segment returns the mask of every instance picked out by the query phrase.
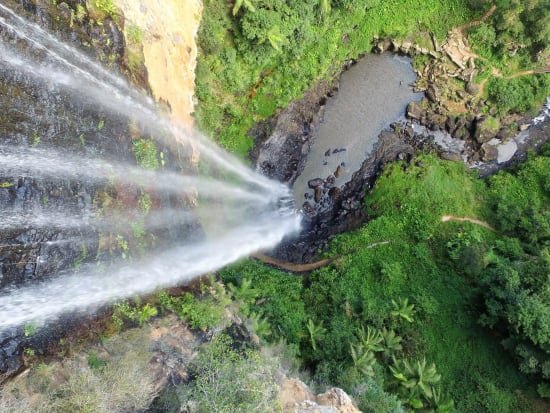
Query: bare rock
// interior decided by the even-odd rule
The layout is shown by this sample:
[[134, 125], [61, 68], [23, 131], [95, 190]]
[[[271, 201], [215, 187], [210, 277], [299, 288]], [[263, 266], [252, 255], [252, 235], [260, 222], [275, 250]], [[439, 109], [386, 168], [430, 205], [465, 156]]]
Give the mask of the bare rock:
[[460, 154], [456, 152], [444, 152], [440, 154], [440, 156], [442, 159], [451, 161], [456, 162], [462, 162], [462, 158]]
[[426, 111], [425, 110], [419, 103], [415, 102], [410, 102], [407, 107], [406, 114], [409, 119], [418, 120], [422, 119], [426, 115]]
[[351, 398], [340, 388], [332, 388], [322, 394], [315, 396], [311, 390], [302, 381], [295, 379], [291, 379], [284, 377], [281, 382], [279, 397], [284, 413], [360, 413], [360, 410], [355, 407]]
[[498, 147], [495, 145], [491, 145], [488, 143], [484, 143], [481, 148], [480, 152], [482, 160], [488, 162], [497, 160], [498, 156]]
[[280, 385], [279, 398], [284, 412], [294, 412], [297, 406], [307, 400], [313, 400], [315, 396], [311, 390], [301, 381], [297, 379], [291, 379], [284, 377]]
[[354, 405], [352, 400], [343, 390], [339, 388], [333, 387], [326, 392], [322, 394], [317, 395], [316, 400], [319, 405], [323, 405], [333, 407], [336, 412], [343, 413], [361, 413]]

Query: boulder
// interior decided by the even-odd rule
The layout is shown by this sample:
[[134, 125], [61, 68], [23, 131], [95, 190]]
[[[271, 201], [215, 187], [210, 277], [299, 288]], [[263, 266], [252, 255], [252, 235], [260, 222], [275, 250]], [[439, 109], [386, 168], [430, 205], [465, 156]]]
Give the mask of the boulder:
[[321, 200], [323, 193], [322, 187], [319, 186], [315, 188], [314, 193], [314, 199], [316, 203], [319, 203]]
[[343, 390], [339, 388], [333, 387], [324, 393], [317, 395], [316, 400], [319, 405], [329, 406], [335, 409], [336, 412], [343, 413], [360, 413], [360, 411], [353, 405], [353, 401], [351, 399]]
[[497, 160], [498, 156], [498, 148], [496, 145], [492, 145], [488, 143], [483, 143], [480, 152], [482, 160], [488, 162]]
[[462, 158], [460, 154], [456, 152], [444, 152], [440, 154], [441, 159], [457, 162], [462, 162]]
[[314, 189], [324, 184], [324, 181], [320, 178], [316, 178], [308, 181], [308, 186], [309, 188]]
[[479, 145], [489, 141], [493, 138], [499, 133], [500, 127], [500, 121], [496, 118], [490, 116], [482, 118], [478, 118], [475, 123], [475, 129], [474, 136]]
[[427, 97], [429, 101], [436, 103], [439, 101], [438, 95], [437, 91], [433, 85], [429, 85], [426, 91], [426, 97]]
[[415, 120], [419, 120], [425, 117], [426, 115], [426, 111], [419, 103], [415, 102], [410, 102], [407, 107], [406, 112], [407, 118]]
[[340, 388], [331, 388], [324, 393], [315, 396], [308, 386], [298, 379], [291, 379], [283, 377], [280, 387], [279, 398], [284, 413], [360, 413], [360, 411], [355, 407], [351, 398]]
[[471, 81], [469, 81], [466, 85], [466, 92], [470, 94], [471, 95], [477, 95], [480, 89], [479, 85], [478, 85]]

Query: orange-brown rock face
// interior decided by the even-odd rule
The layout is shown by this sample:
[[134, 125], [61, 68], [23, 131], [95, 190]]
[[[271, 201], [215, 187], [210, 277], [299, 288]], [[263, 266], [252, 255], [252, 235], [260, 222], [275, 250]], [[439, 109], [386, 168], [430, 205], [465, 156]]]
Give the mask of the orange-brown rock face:
[[195, 38], [199, 26], [202, 8], [199, 0], [115, 0], [116, 4], [123, 13], [126, 27], [132, 26], [140, 29], [142, 40], [144, 62], [148, 72], [148, 79], [155, 99], [159, 102], [167, 103], [170, 108], [174, 120], [192, 128], [193, 122], [191, 115], [193, 111], [194, 75], [197, 53], [197, 48]]

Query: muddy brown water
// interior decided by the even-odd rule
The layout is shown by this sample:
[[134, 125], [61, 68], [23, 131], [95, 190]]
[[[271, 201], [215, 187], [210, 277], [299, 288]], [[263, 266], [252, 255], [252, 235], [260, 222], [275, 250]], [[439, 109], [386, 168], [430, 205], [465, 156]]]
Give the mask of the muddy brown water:
[[317, 178], [325, 179], [330, 176], [334, 176], [335, 186], [340, 187], [351, 179], [353, 173], [359, 169], [372, 150], [381, 131], [393, 122], [404, 118], [406, 106], [409, 102], [421, 100], [422, 93], [414, 93], [411, 85], [417, 79], [411, 64], [411, 58], [387, 53], [380, 55], [369, 54], [352, 66], [341, 75], [338, 95], [328, 100], [318, 136], [310, 150], [305, 168], [294, 184], [293, 188], [297, 205], [301, 205], [305, 200], [314, 198], [314, 190], [308, 187], [308, 181]]

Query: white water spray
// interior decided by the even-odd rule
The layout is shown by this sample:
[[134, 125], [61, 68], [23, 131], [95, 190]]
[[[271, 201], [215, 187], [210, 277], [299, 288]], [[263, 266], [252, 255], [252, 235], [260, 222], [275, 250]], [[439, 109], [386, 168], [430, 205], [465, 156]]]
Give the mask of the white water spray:
[[[237, 178], [228, 182], [209, 177], [186, 175], [165, 171], [148, 171], [129, 165], [115, 164], [102, 160], [78, 157], [52, 150], [15, 148], [0, 145], [0, 170], [3, 176], [27, 177], [33, 179], [68, 179], [90, 183], [113, 182], [177, 194], [198, 193], [199, 198], [216, 201], [198, 214], [206, 219], [229, 213], [228, 222], [239, 221], [234, 227], [221, 226], [216, 233], [203, 241], [192, 245], [181, 245], [137, 262], [123, 262], [102, 273], [90, 264], [35, 284], [13, 287], [0, 293], [0, 331], [30, 322], [40, 324], [54, 319], [68, 312], [88, 312], [105, 303], [137, 294], [147, 294], [159, 288], [175, 285], [221, 267], [258, 250], [271, 248], [288, 235], [299, 230], [300, 218], [286, 201], [291, 197], [287, 187], [255, 173], [198, 133], [178, 126], [158, 114], [151, 99], [132, 88], [128, 83], [67, 44], [61, 42], [38, 26], [22, 18], [0, 3], [0, 25], [14, 37], [27, 43], [29, 48], [39, 50], [40, 57], [27, 57], [13, 51], [9, 45], [0, 46], [0, 68], [16, 73], [22, 73], [49, 88], [53, 87], [72, 93], [73, 97], [130, 119], [138, 120], [159, 139], [176, 139], [183, 143], [190, 143], [199, 149], [201, 157], [225, 175]], [[88, 226], [101, 230], [109, 227], [110, 222], [93, 214], [85, 216], [46, 210], [10, 216], [10, 211], [2, 211], [0, 229], [12, 230], [19, 227], [76, 228]], [[152, 212], [146, 218], [153, 227], [192, 221], [195, 215], [187, 211], [161, 210]], [[128, 221], [140, 212], [128, 211], [128, 217], [114, 218], [118, 223]], [[44, 242], [61, 244], [71, 240], [53, 240]]]

